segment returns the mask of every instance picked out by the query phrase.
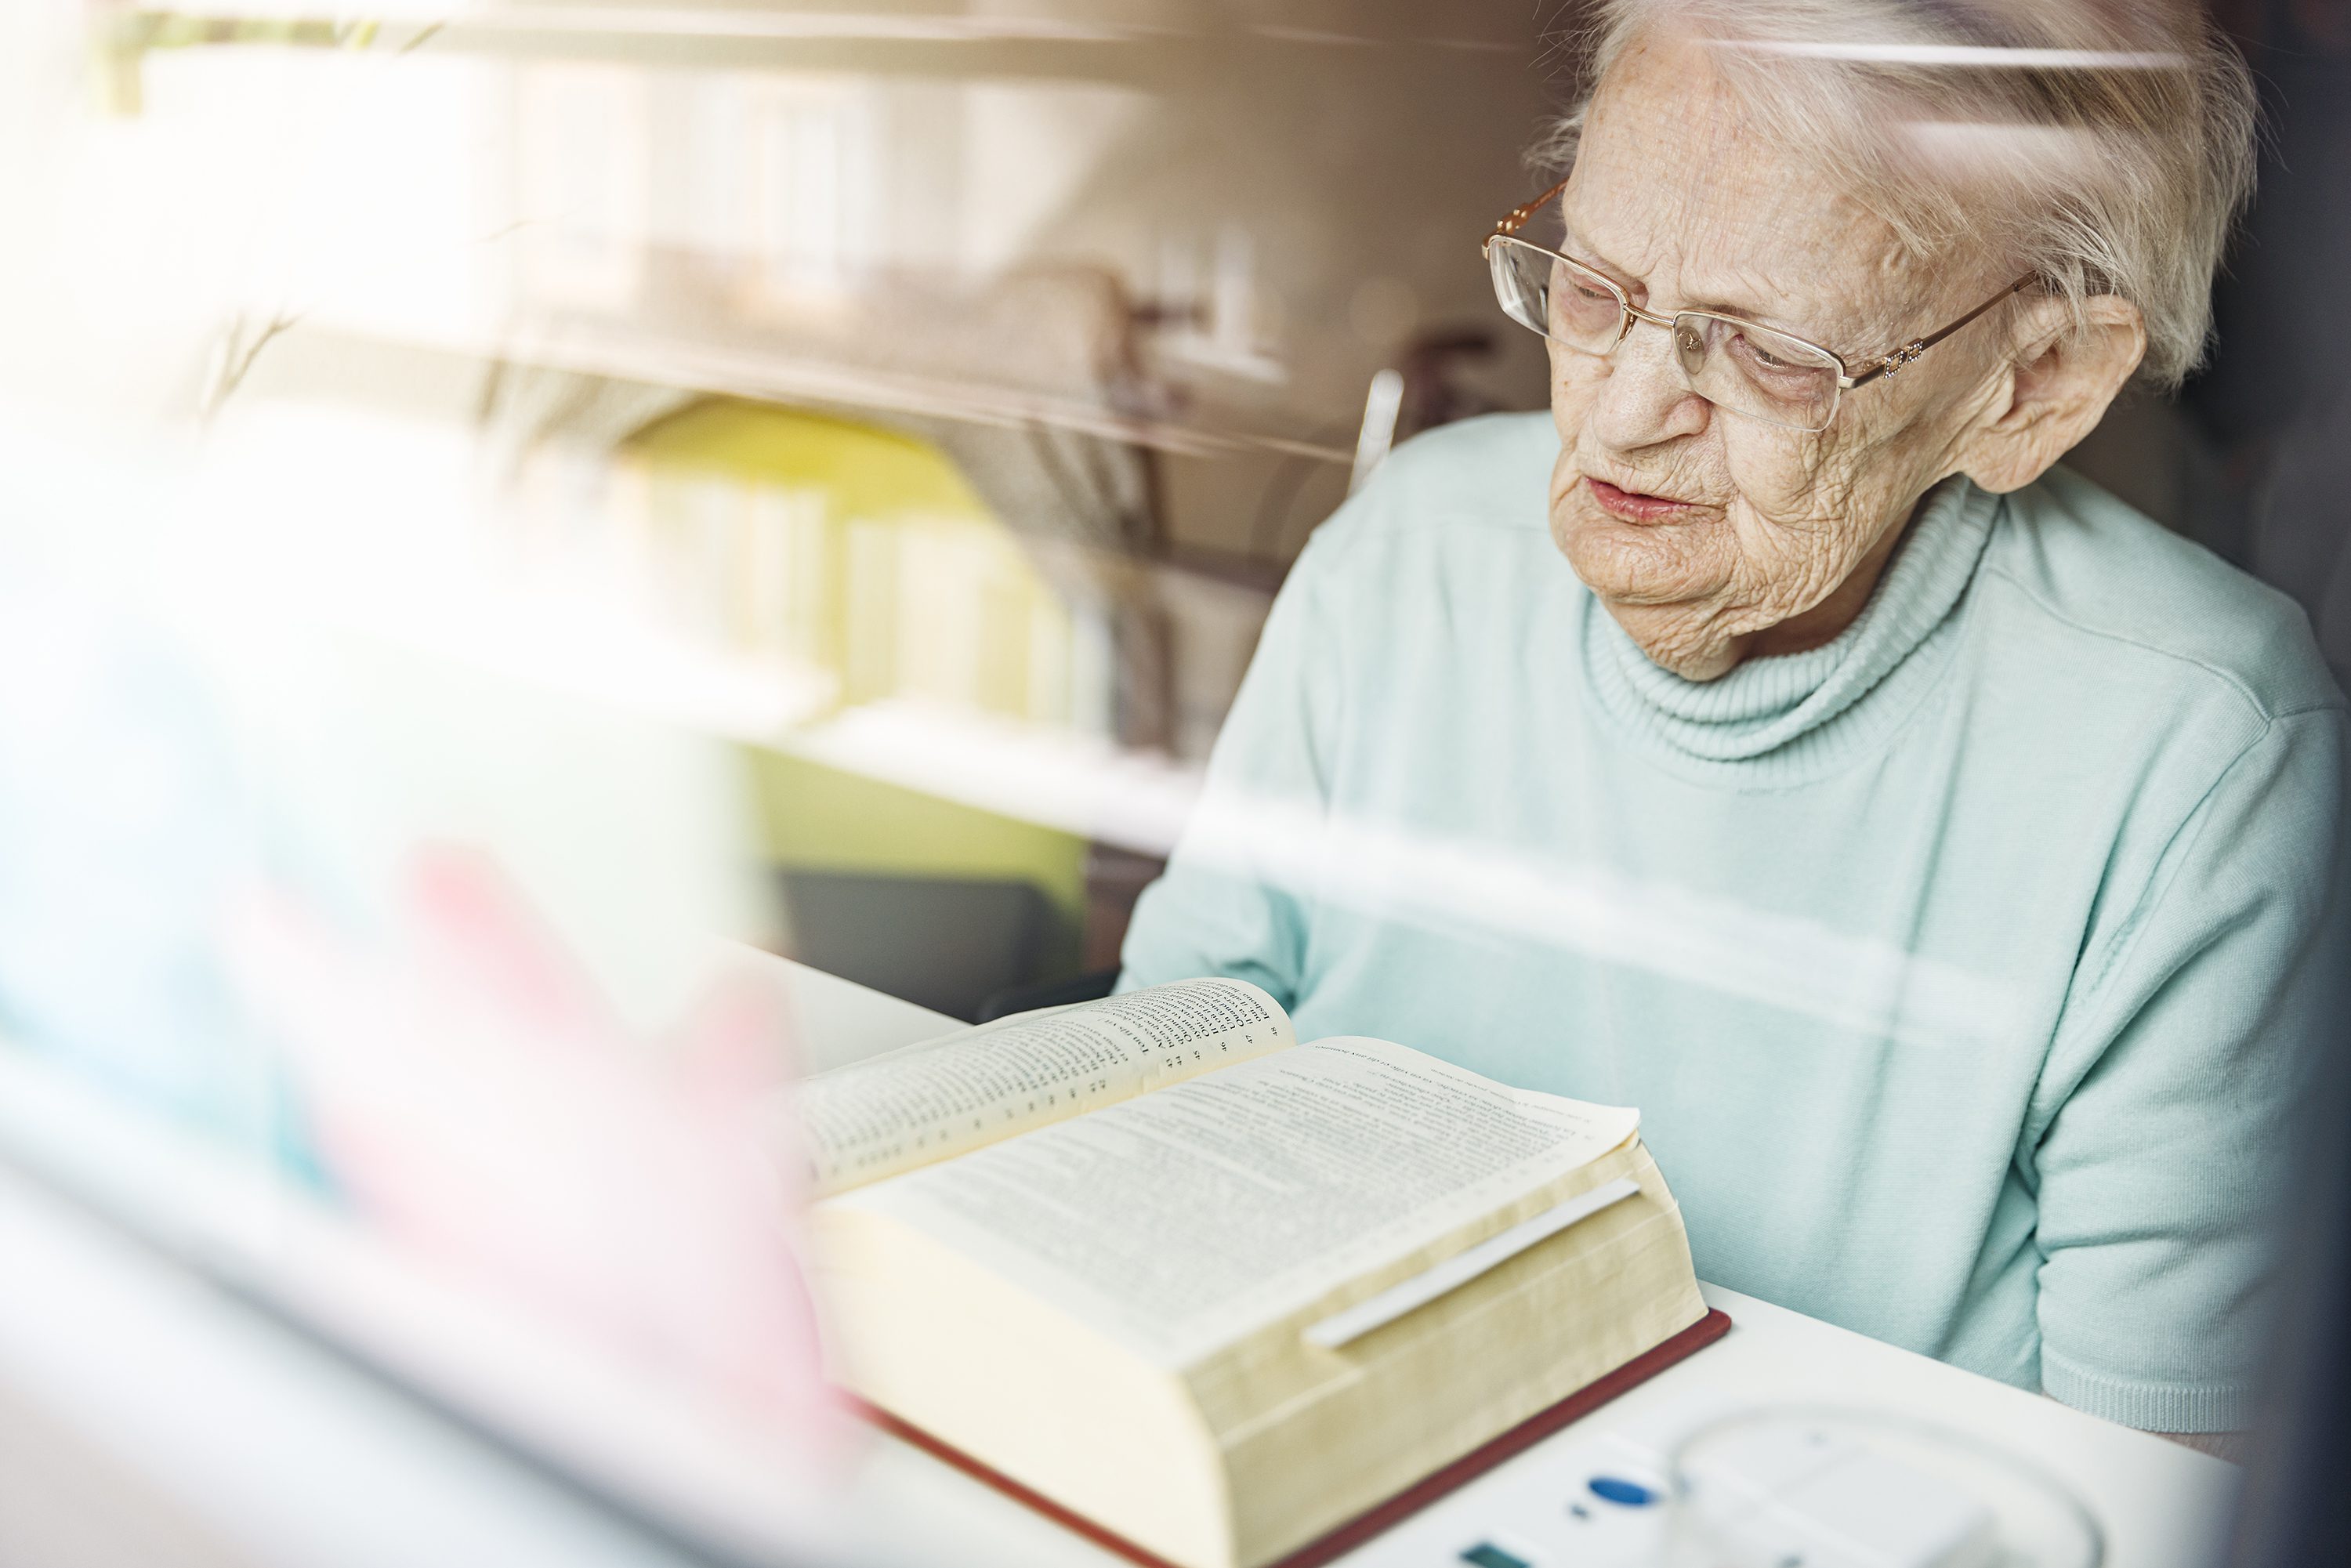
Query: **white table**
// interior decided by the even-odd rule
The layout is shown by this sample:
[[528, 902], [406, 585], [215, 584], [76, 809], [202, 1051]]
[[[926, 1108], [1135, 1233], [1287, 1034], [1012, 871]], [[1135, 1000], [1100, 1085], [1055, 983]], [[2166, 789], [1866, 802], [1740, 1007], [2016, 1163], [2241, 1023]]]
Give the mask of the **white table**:
[[[496, 1563], [502, 1568], [665, 1568], [697, 1561], [687, 1550], [622, 1521], [590, 1499], [250, 1308], [0, 1164], [0, 1560], [107, 1568], [112, 1563], [441, 1565]], [[1829, 1401], [1891, 1407], [1974, 1432], [2032, 1458], [2072, 1485], [2100, 1517], [2120, 1568], [2204, 1568], [2236, 1472], [2219, 1460], [1736, 1293], [1707, 1287], [1706, 1297], [1735, 1320], [1727, 1338], [1521, 1456], [1478, 1485], [1499, 1485], [1592, 1435], [1713, 1398]], [[1102, 1568], [1116, 1560], [912, 1448], [886, 1439], [875, 1443], [849, 1488], [850, 1558], [883, 1563], [973, 1564], [977, 1568]], [[795, 965], [792, 973], [805, 1059], [826, 1066], [928, 1037], [953, 1020]], [[0, 1082], [0, 1139], [9, 1139], [6, 1084]]]

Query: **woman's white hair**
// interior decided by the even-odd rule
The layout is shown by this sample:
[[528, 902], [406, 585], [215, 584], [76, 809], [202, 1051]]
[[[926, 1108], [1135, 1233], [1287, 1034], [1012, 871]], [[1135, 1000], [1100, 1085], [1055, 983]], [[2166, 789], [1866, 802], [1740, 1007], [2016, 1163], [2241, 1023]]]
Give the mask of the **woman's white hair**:
[[2117, 295], [2139, 308], [2148, 332], [2141, 382], [2173, 387], [2202, 361], [2210, 330], [2210, 287], [2233, 223], [2252, 193], [2256, 103], [2246, 65], [2194, 5], [2177, 0], [1593, 0], [1578, 102], [1531, 156], [1562, 174], [1572, 162], [1593, 94], [1611, 66], [1639, 37], [1662, 28], [1705, 41], [1721, 78], [1761, 133], [1823, 157], [1918, 257], [1961, 257], [2008, 277], [2030, 270], [2076, 310], [2091, 295]]

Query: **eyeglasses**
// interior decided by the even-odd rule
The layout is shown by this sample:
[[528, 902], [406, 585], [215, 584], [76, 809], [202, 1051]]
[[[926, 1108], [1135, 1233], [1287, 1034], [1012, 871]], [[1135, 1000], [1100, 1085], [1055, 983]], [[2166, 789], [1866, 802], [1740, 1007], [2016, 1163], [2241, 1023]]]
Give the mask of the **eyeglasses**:
[[1618, 284], [1583, 263], [1516, 236], [1519, 230], [1566, 187], [1564, 181], [1506, 215], [1482, 244], [1499, 301], [1509, 317], [1568, 350], [1604, 357], [1621, 343], [1637, 321], [1668, 329], [1677, 365], [1690, 391], [1727, 412], [1804, 432], [1823, 430], [1833, 422], [1842, 392], [1892, 375], [2033, 280], [2029, 273], [1962, 317], [1936, 331], [1855, 366], [1824, 347], [1780, 330], [1715, 311], [1687, 309], [1667, 317], [1637, 308]]

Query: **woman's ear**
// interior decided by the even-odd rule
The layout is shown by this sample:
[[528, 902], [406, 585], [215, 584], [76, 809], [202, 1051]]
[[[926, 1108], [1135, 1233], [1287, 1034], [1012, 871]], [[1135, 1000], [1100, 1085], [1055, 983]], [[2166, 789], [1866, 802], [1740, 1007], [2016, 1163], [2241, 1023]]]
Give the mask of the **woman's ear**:
[[2043, 298], [2031, 301], [2019, 326], [2020, 354], [2003, 369], [1995, 395], [1960, 443], [1958, 468], [1988, 492], [2008, 493], [2034, 481], [2095, 427], [2143, 358], [2147, 340], [2144, 320], [2137, 306], [2115, 295], [2099, 295], [2084, 301], [2079, 330], [2064, 300]]

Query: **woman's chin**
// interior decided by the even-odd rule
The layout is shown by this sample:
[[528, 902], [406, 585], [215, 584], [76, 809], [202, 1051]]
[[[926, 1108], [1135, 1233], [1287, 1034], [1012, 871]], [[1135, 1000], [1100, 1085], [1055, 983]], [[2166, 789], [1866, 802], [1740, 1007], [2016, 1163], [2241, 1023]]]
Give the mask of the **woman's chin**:
[[1682, 531], [1623, 524], [1614, 519], [1561, 516], [1555, 509], [1551, 522], [1553, 539], [1580, 580], [1604, 601], [1629, 606], [1667, 606], [1706, 600], [1719, 587], [1724, 574], [1704, 560], [1694, 560]]

